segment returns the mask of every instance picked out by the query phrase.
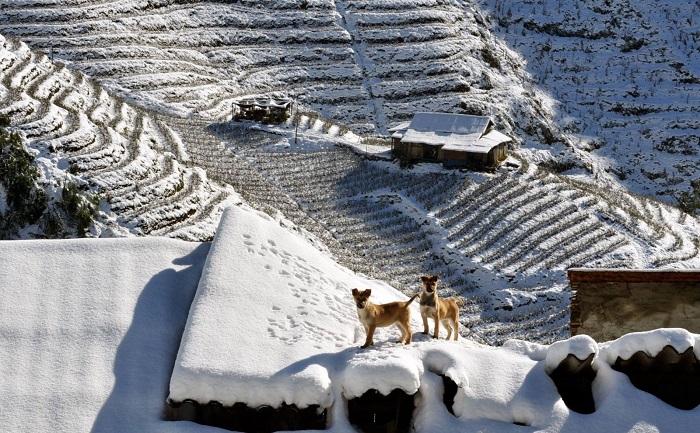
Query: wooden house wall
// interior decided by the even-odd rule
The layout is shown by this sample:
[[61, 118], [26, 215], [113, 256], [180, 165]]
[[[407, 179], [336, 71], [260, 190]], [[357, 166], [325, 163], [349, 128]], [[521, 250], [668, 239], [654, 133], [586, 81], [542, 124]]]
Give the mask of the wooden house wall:
[[440, 146], [431, 145], [419, 143], [407, 143], [403, 142], [398, 138], [392, 138], [392, 153], [397, 157], [412, 160], [417, 160], [437, 162], [442, 162], [445, 167], [456, 167], [477, 166], [482, 167], [491, 166], [495, 166], [507, 156], [505, 143], [500, 144], [492, 149], [487, 154], [479, 153], [467, 152], [456, 150], [445, 150]]

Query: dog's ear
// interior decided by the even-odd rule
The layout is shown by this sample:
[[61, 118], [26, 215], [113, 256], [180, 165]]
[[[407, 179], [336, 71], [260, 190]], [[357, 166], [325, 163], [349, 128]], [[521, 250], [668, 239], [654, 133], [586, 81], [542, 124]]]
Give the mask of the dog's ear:
[[366, 289], [364, 292], [368, 298], [371, 294], [371, 289]]
[[352, 294], [353, 296], [357, 296], [359, 292], [357, 288], [353, 288], [352, 290]]
[[429, 279], [430, 278], [426, 276], [422, 276], [421, 279], [421, 281], [425, 282], [425, 281]]
[[434, 281], [438, 281], [438, 275], [433, 275], [430, 279], [430, 280]]

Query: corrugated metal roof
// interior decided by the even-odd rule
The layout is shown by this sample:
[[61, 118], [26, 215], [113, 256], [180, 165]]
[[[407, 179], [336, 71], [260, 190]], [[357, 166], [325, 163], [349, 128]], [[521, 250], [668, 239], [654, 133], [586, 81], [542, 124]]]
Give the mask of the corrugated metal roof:
[[395, 131], [392, 137], [399, 138], [406, 143], [419, 143], [428, 145], [441, 146], [445, 150], [453, 150], [476, 153], [487, 153], [494, 147], [501, 143], [511, 141], [509, 137], [497, 131], [493, 130], [486, 132], [491, 122], [490, 117], [442, 113], [417, 113], [404, 132], [401, 124], [394, 127], [389, 131]]
[[292, 99], [272, 98], [268, 98], [260, 97], [258, 98], [245, 98], [233, 102], [237, 105], [243, 107], [250, 107], [252, 106], [264, 108], [285, 108], [292, 103]]
[[422, 131], [428, 131], [467, 135], [476, 134], [482, 135], [486, 130], [491, 121], [489, 117], [444, 113], [433, 113], [421, 112], [415, 114], [409, 126], [409, 130]]

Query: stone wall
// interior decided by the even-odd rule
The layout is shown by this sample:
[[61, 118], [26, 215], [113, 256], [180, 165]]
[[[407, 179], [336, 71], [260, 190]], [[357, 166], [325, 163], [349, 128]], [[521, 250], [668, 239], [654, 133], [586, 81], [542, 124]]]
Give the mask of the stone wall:
[[569, 269], [568, 274], [572, 291], [571, 312], [571, 335], [586, 334], [598, 341], [608, 341], [616, 339], [627, 333], [645, 331], [660, 328], [683, 328], [693, 333], [700, 333], [700, 271], [676, 270], [620, 270], [598, 269]]

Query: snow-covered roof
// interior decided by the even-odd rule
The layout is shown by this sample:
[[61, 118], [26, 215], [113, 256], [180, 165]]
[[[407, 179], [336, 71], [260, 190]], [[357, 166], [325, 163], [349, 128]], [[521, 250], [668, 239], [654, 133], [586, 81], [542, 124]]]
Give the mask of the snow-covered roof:
[[255, 97], [257, 98], [245, 98], [234, 101], [235, 104], [241, 107], [249, 107], [272, 108], [286, 108], [293, 102], [291, 99], [283, 98]]
[[[331, 384], [335, 369], [334, 358], [362, 371], [366, 380], [351, 379], [340, 388], [351, 396], [357, 396], [374, 387], [388, 392], [397, 387], [414, 394], [418, 386], [416, 366], [391, 357], [377, 356], [347, 350], [360, 344], [361, 333], [351, 294], [352, 288], [372, 288], [376, 303], [405, 298], [386, 284], [359, 276], [340, 266], [309, 243], [303, 233], [292, 232], [265, 214], [233, 206], [224, 213], [210, 252], [184, 334], [171, 382], [169, 399], [178, 403], [188, 399], [204, 403], [214, 400], [224, 404], [245, 403], [250, 406], [292, 404], [302, 407], [317, 405], [328, 409], [337, 397]], [[383, 374], [372, 375], [367, 372], [382, 370]]]
[[475, 153], [488, 153], [491, 149], [499, 144], [512, 140], [505, 135], [492, 129], [492, 120], [486, 116], [479, 116], [443, 113], [416, 113], [413, 119], [406, 127], [402, 124], [391, 129], [394, 133], [391, 137], [400, 138], [403, 143], [418, 143], [435, 146], [441, 146], [445, 150], [454, 150]]
[[[385, 393], [396, 387], [419, 395], [411, 424], [416, 432], [489, 431], [587, 432], [694, 431], [700, 418], [700, 407], [681, 411], [634, 387], [627, 377], [610, 366], [612, 361], [642, 351], [652, 356], [669, 344], [681, 353], [691, 347], [700, 353], [700, 337], [681, 329], [664, 329], [629, 335], [605, 344], [580, 336], [547, 346], [512, 339], [499, 349], [467, 341], [435, 340], [416, 331], [412, 345], [396, 345], [397, 330], [382, 327], [374, 338], [376, 345], [363, 350], [358, 348], [364, 338], [349, 291], [354, 286], [372, 288], [375, 303], [407, 298], [384, 283], [355, 274], [335, 263], [324, 248], [290, 223], [243, 207], [228, 208], [212, 245], [157, 238], [0, 242], [0, 408], [2, 431], [103, 432], [209, 432], [212, 428], [187, 422], [171, 422], [161, 419], [169, 382], [172, 392], [204, 399], [237, 400], [250, 403], [315, 402], [330, 406], [329, 433], [356, 433], [348, 420], [346, 400], [373, 388]], [[596, 411], [588, 416], [571, 411], [564, 403], [548, 373], [570, 354], [583, 358], [593, 354], [597, 375], [592, 385]], [[451, 378], [458, 386], [451, 415], [442, 402], [442, 374]], [[422, 330], [417, 304], [413, 304], [413, 331]]]
[[0, 429], [4, 432], [51, 432], [55, 433], [100, 432], [185, 432], [202, 431], [197, 426], [177, 425], [161, 419], [173, 362], [188, 313], [209, 248], [208, 244], [192, 243], [165, 238], [129, 238], [116, 239], [0, 241], [0, 380]]
[[408, 128], [411, 122], [409, 121], [405, 121], [407, 122], [402, 122], [395, 125], [389, 128], [388, 127], [388, 132], [396, 132], [398, 131], [405, 132]]

